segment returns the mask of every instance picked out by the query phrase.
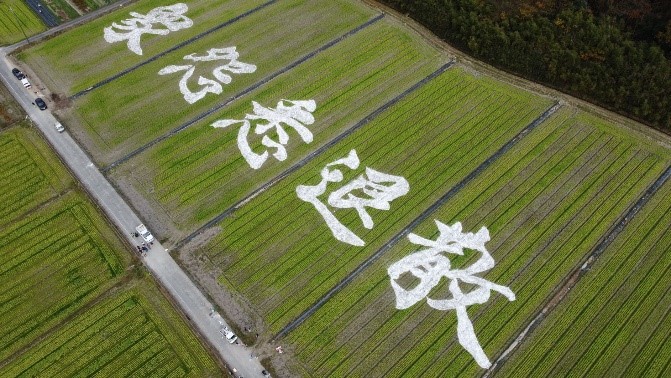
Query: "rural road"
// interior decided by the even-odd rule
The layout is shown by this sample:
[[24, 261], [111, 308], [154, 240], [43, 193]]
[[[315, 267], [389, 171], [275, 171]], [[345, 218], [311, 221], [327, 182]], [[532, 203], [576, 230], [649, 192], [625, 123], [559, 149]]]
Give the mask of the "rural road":
[[[49, 110], [41, 111], [33, 104], [35, 98], [39, 96], [38, 88], [25, 89], [11, 73], [12, 68], [6, 54], [18, 46], [14, 45], [7, 48], [0, 48], [0, 77], [12, 95], [23, 108], [63, 160], [120, 231], [127, 239], [131, 245], [139, 244], [138, 240], [130, 235], [141, 222], [139, 218], [105, 178], [83, 150], [67, 132], [59, 133], [53, 128], [56, 120]], [[211, 316], [213, 306], [178, 265], [161, 244], [156, 241], [147, 256], [142, 260], [152, 274], [168, 292], [201, 334], [231, 369], [236, 368], [235, 377], [261, 377], [263, 368], [257, 359], [250, 357], [253, 351], [242, 345], [229, 344], [222, 336], [220, 318]]]

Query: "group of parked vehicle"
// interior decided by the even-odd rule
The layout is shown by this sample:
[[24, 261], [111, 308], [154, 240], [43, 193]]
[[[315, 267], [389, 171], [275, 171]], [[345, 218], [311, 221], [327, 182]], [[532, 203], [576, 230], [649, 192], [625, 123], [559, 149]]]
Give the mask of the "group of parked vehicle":
[[[13, 75], [19, 80], [20, 80], [25, 89], [29, 89], [33, 87], [23, 72], [17, 68], [13, 68], [12, 71]], [[46, 102], [41, 97], [37, 97], [33, 103], [41, 110], [45, 110], [48, 108]], [[65, 129], [61, 123], [55, 122], [55, 127], [58, 132], [63, 132]]]

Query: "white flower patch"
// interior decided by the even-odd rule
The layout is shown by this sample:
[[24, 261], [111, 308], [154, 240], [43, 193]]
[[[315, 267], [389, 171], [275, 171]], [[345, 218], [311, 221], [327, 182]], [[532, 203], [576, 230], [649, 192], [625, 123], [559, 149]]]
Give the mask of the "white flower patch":
[[[278, 140], [274, 140], [268, 135], [264, 135], [261, 142], [263, 146], [275, 150], [272, 155], [279, 161], [285, 161], [288, 155], [285, 146], [289, 140], [289, 136], [283, 126], [285, 124], [294, 129], [305, 143], [311, 143], [313, 139], [312, 133], [304, 126], [313, 124], [315, 120], [312, 114], [316, 108], [315, 100], [301, 100], [297, 101], [287, 100], [280, 100], [275, 109], [262, 106], [256, 102], [252, 101], [254, 114], [247, 114], [243, 120], [218, 120], [211, 125], [216, 128], [225, 128], [235, 124], [241, 124], [238, 134], [237, 143], [243, 156], [252, 169], [258, 169], [264, 164], [269, 155], [267, 150], [260, 154], [254, 152], [249, 142], [249, 135], [251, 128], [251, 120], [256, 123], [254, 130], [255, 135], [262, 135], [274, 130]], [[266, 121], [264, 123], [258, 121]]]
[[[436, 241], [429, 240], [412, 233], [407, 237], [413, 243], [427, 248], [409, 255], [394, 263], [387, 270], [391, 280], [391, 284], [396, 296], [396, 308], [400, 310], [408, 308], [425, 298], [430, 307], [440, 310], [456, 310], [458, 323], [457, 332], [459, 342], [474, 358], [480, 367], [488, 369], [491, 365], [476, 336], [466, 310], [467, 306], [486, 303], [492, 291], [499, 292], [511, 301], [515, 301], [515, 294], [507, 287], [496, 284], [473, 275], [494, 268], [495, 262], [484, 245], [490, 238], [487, 228], [483, 227], [476, 233], [462, 233], [462, 225], [458, 222], [450, 227], [436, 220], [439, 235]], [[464, 269], [452, 269], [447, 254], [463, 255], [464, 248], [479, 252], [481, 256], [474, 264]], [[435, 299], [426, 297], [444, 276], [448, 279], [451, 299]], [[420, 280], [419, 284], [410, 289], [405, 289], [396, 281], [403, 275], [408, 273]], [[460, 287], [460, 281], [477, 287], [464, 293]]]
[[[165, 35], [172, 31], [188, 28], [193, 25], [193, 21], [184, 15], [188, 8], [187, 4], [178, 3], [173, 5], [154, 8], [150, 12], [145, 15], [140, 14], [136, 12], [130, 12], [131, 18], [124, 20], [119, 23], [114, 22], [112, 26], [104, 28], [104, 38], [108, 43], [112, 43], [127, 40], [127, 46], [133, 52], [139, 55], [144, 54], [140, 45], [140, 39], [143, 34]], [[154, 24], [160, 24], [166, 27], [166, 29], [153, 29]]]
[[[355, 209], [360, 217], [365, 228], [372, 229], [375, 224], [365, 208], [369, 207], [380, 210], [389, 210], [391, 201], [408, 193], [409, 189], [409, 184], [405, 178], [384, 173], [366, 167], [365, 172], [338, 189], [330, 193], [326, 203], [336, 209]], [[314, 205], [317, 210], [324, 219], [335, 238], [342, 242], [357, 246], [364, 246], [365, 242], [339, 221], [325, 203], [317, 198], [325, 193], [328, 183], [335, 183], [343, 181], [343, 172], [339, 169], [330, 170], [330, 167], [342, 165], [354, 170], [359, 167], [360, 162], [355, 150], [351, 150], [347, 157], [335, 161], [326, 165], [321, 172], [322, 181], [314, 186], [301, 185], [296, 188], [296, 192], [299, 198]], [[352, 192], [361, 191], [366, 197], [359, 197]]]
[[179, 88], [185, 99], [190, 105], [201, 99], [208, 93], [221, 94], [223, 90], [222, 84], [228, 84], [232, 81], [232, 77], [223, 71], [226, 71], [235, 74], [251, 73], [256, 71], [257, 66], [238, 61], [239, 55], [235, 46], [223, 48], [212, 48], [207, 51], [207, 55], [199, 56], [195, 54], [191, 54], [184, 56], [183, 60], [189, 60], [193, 62], [220, 61], [218, 60], [229, 61], [226, 64], [219, 66], [212, 70], [213, 79], [202, 76], [198, 77], [197, 84], [203, 88], [199, 91], [193, 92], [189, 89], [188, 82], [193, 75], [196, 68], [194, 64], [180, 65], [172, 65], [165, 67], [159, 71], [159, 75], [166, 75], [182, 71], [186, 71], [185, 72], [179, 82]]

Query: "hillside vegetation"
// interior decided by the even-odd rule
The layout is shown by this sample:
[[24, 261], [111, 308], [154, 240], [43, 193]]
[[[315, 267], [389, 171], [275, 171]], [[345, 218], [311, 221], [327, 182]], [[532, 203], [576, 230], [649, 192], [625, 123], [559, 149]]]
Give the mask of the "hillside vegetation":
[[566, 0], [421, 0], [410, 2], [399, 0], [381, 0], [385, 3], [419, 21], [442, 38], [477, 58], [497, 66], [648, 123], [667, 132], [671, 130], [671, 8], [666, 1], [644, 0], [627, 0], [623, 1], [601, 0], [574, 1]]

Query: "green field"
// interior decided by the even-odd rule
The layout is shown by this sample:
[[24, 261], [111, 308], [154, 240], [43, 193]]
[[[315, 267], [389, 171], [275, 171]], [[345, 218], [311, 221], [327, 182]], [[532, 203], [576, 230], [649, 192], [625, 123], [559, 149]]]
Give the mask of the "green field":
[[564, 375], [571, 371], [580, 371], [590, 376], [635, 376], [639, 377], [666, 376], [670, 375], [671, 329], [671, 284], [668, 279], [671, 266], [671, 203], [671, 181], [666, 184], [619, 237], [604, 251], [603, 255], [562, 303], [522, 345], [512, 358], [503, 365], [499, 375], [513, 377], [524, 376], [532, 372], [536, 375]]
[[[0, 132], [0, 282], [0, 373], [2, 377], [27, 376], [52, 376], [68, 372], [86, 375], [96, 373], [102, 376], [131, 376], [132, 370], [124, 374], [122, 368], [161, 366], [151, 376], [219, 376], [219, 368], [148, 278], [138, 269], [131, 269], [131, 255], [102, 217], [85, 196], [72, 186], [74, 181], [34, 130], [16, 126]], [[124, 311], [113, 319], [102, 316], [108, 310], [100, 303], [124, 303]]]
[[[114, 171], [113, 177], [121, 181], [131, 177], [131, 184], [144, 195], [159, 204], [153, 208], [162, 212], [163, 217], [172, 221], [177, 229], [188, 233], [230, 206], [256, 188], [258, 184], [269, 180], [301, 159], [306, 154], [337, 136], [398, 94], [399, 90], [408, 88], [431, 73], [447, 61], [438, 57], [431, 59], [425, 58], [431, 51], [417, 42], [421, 40], [403, 34], [399, 26], [391, 23], [379, 22], [292, 70], [290, 74], [283, 75], [181, 133], [141, 155]], [[275, 106], [281, 98], [296, 100], [315, 99], [317, 107], [314, 113], [315, 124], [308, 126], [314, 137], [313, 143], [305, 144], [296, 133], [292, 133], [288, 146], [289, 156], [284, 162], [271, 158], [257, 171], [252, 170], [239, 151], [236, 143], [237, 129], [215, 129], [209, 125], [216, 120], [226, 118], [241, 119], [252, 110], [252, 100], [267, 106]], [[185, 233], [170, 233], [171, 240], [178, 241]], [[343, 56], [349, 57], [346, 65], [339, 60]], [[196, 150], [201, 151], [196, 155], [192, 152]]]
[[6, 45], [14, 43], [43, 31], [47, 29], [45, 26], [32, 10], [28, 7], [24, 1], [18, 0], [5, 0], [0, 5], [0, 45]]
[[[512, 303], [495, 293], [485, 305], [471, 307], [469, 313], [481, 346], [493, 358], [523, 329], [569, 272], [577, 266], [599, 239], [671, 161], [668, 152], [640, 140], [636, 144], [632, 135], [619, 133], [603, 121], [583, 113], [574, 114], [565, 108], [523, 141], [437, 211], [413, 232], [432, 240], [437, 236], [433, 218], [448, 224], [461, 221], [465, 231], [474, 232], [485, 225], [493, 238], [487, 245], [497, 263], [491, 271], [481, 275], [489, 281], [511, 287], [518, 299]], [[394, 306], [394, 296], [386, 269], [388, 265], [418, 249], [405, 238], [292, 333], [290, 338], [300, 359], [317, 375], [356, 376], [375, 370], [374, 376], [440, 376], [475, 375], [480, 371], [470, 355], [456, 342], [455, 312], [433, 310], [423, 301], [407, 310], [399, 311]], [[454, 267], [464, 267], [473, 262], [472, 256], [451, 259]]]
[[[457, 340], [457, 311], [434, 310], [424, 299], [400, 311], [386, 268], [420, 249], [406, 236], [411, 232], [433, 241], [439, 236], [434, 220], [449, 224], [461, 222], [468, 233], [487, 226], [491, 240], [486, 244], [497, 264], [477, 276], [511, 289], [517, 297], [513, 302], [498, 293], [466, 309], [479, 343], [490, 360], [495, 362], [541, 312], [627, 212], [671, 164], [671, 141], [631, 123], [576, 106], [572, 99], [536, 93], [519, 80], [510, 85], [499, 74], [460, 60], [443, 71], [451, 56], [405, 25], [407, 20], [386, 14], [356, 0], [232, 1], [214, 5], [201, 0], [188, 4], [195, 26], [163, 36], [143, 36], [144, 56], [132, 54], [124, 43], [102, 43], [102, 29], [134, 10], [145, 12], [163, 3], [147, 0], [116, 11], [18, 54], [54, 91], [72, 95], [264, 3], [246, 16], [78, 97], [58, 114], [98, 163], [113, 182], [168, 247], [185, 257], [187, 268], [239, 330], [254, 322], [260, 335], [256, 349], [275, 366], [289, 367], [291, 376], [422, 377], [478, 376], [486, 373]], [[526, 339], [490, 372], [507, 376], [588, 375], [668, 376], [670, 364], [668, 266], [671, 183], [667, 183], [629, 223], [570, 292]], [[163, 322], [150, 321], [159, 312], [138, 284], [124, 283], [130, 272], [115, 278], [100, 278], [101, 285], [124, 280], [121, 297], [102, 298], [73, 315], [87, 325], [56, 329], [47, 336], [53, 343], [28, 349], [3, 371], [56, 371], [51, 355], [62, 353], [72, 360], [83, 352], [70, 350], [82, 340], [87, 349], [116, 341], [86, 334], [65, 341], [77, 328], [119, 328], [133, 336], [134, 351], [156, 339], [157, 347], [133, 359], [91, 365], [101, 376], [125, 366], [129, 374], [146, 375], [136, 367], [163, 368], [167, 374], [211, 370], [212, 362], [197, 351], [181, 354]], [[327, 165], [346, 156], [356, 149], [360, 166], [330, 176], [329, 191], [361, 179], [368, 168], [408, 180], [409, 192], [384, 204], [363, 204], [374, 225], [365, 228], [361, 207], [332, 208], [334, 217], [364, 241], [360, 247], [338, 241], [314, 205], [298, 198], [296, 188], [319, 184]], [[284, 161], [270, 155], [259, 169], [252, 169], [241, 153], [240, 123], [224, 129], [210, 127], [216, 120], [241, 120], [252, 111], [253, 102], [272, 109], [282, 100], [315, 100], [314, 122], [306, 125], [314, 140], [305, 143], [291, 125]], [[157, 75], [165, 66], [185, 64], [184, 55], [236, 45], [240, 62], [257, 65], [254, 73], [234, 74], [220, 95], [209, 94], [189, 106], [178, 89], [181, 73]], [[250, 144], [256, 153], [283, 135], [275, 129], [265, 134], [257, 128]], [[449, 255], [453, 269], [470, 267], [478, 256], [469, 250], [464, 256]], [[374, 197], [376, 188], [355, 188], [342, 201]], [[428, 297], [443, 297], [451, 287], [442, 277]], [[43, 177], [33, 197], [59, 191]], [[121, 307], [138, 316], [128, 327], [142, 332], [127, 331]], [[205, 78], [220, 62], [198, 65]], [[313, 309], [296, 328], [292, 322], [308, 309]], [[285, 359], [272, 349], [281, 344], [289, 357]], [[398, 279], [408, 285], [418, 282], [408, 275]], [[112, 357], [97, 348], [100, 362]], [[19, 200], [12, 214], [25, 213]], [[562, 105], [546, 119], [541, 115]], [[47, 214], [55, 203], [38, 210]]]
[[[324, 154], [251, 201], [219, 225], [222, 231], [213, 242], [202, 249], [209, 259], [222, 269], [221, 281], [243, 294], [263, 317], [272, 331], [276, 332], [310, 305], [461, 179], [551, 105], [550, 101], [496, 82], [485, 77], [476, 78], [457, 67], [447, 71]], [[319, 183], [319, 172], [326, 164], [345, 156], [355, 148], [361, 161], [361, 169], [347, 174], [351, 178], [365, 167], [406, 178], [410, 185], [410, 193], [392, 203], [389, 211], [371, 211], [376, 227], [366, 231], [354, 210], [339, 210], [335, 213], [342, 223], [361, 237], [368, 244], [361, 248], [342, 243], [334, 239], [323, 220], [312, 205], [299, 199], [295, 193], [297, 185]], [[499, 120], [498, 127], [493, 128], [493, 120]], [[252, 232], [257, 237], [248, 238]], [[474, 138], [478, 134], [486, 138]]]
[[4, 225], [31, 209], [52, 198], [63, 191], [72, 184], [72, 180], [59, 162], [51, 157], [51, 153], [35, 133], [23, 128], [12, 128], [0, 134], [0, 188], [4, 188], [0, 194], [0, 201], [3, 205], [0, 209], [0, 226]]
[[[65, 120], [71, 124], [80, 124], [90, 129], [88, 135], [93, 135], [90, 142], [83, 140], [87, 148], [97, 152], [94, 157], [104, 164], [108, 164], [157, 137], [177, 127], [226, 100], [232, 96], [304, 55], [367, 21], [372, 16], [370, 11], [347, 11], [339, 18], [328, 15], [344, 11], [342, 1], [320, 0], [311, 2], [296, 10], [296, 1], [283, 2], [262, 10], [232, 25], [165, 56], [75, 100], [77, 115], [71, 118], [67, 114]], [[201, 100], [191, 104], [187, 103], [177, 86], [183, 74], [157, 75], [165, 66], [186, 64], [182, 56], [193, 53], [201, 55], [211, 48], [221, 48], [236, 46], [240, 61], [257, 66], [255, 73], [232, 74], [232, 83], [223, 86], [223, 92], [220, 96], [210, 93]], [[207, 70], [228, 62], [215, 61], [199, 64], [196, 75], [213, 76]], [[271, 35], [260, 30], [250, 34], [260, 23], [275, 30]], [[193, 91], [198, 90], [197, 77], [193, 77], [190, 84]], [[319, 25], [318, 29], [304, 29], [306, 24]]]

